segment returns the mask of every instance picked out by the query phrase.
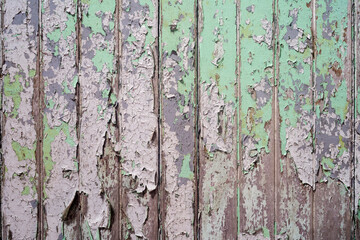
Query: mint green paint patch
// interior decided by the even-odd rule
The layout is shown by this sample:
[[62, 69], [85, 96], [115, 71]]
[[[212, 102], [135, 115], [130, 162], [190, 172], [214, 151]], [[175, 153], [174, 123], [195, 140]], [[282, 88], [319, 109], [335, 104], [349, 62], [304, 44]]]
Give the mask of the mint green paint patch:
[[29, 77], [32, 78], [36, 75], [36, 70], [32, 69], [30, 70], [29, 71]]
[[188, 154], [184, 156], [183, 165], [182, 163], [181, 171], [179, 175], [179, 177], [186, 178], [192, 180], [194, 176], [194, 173], [191, 171], [190, 166], [190, 162], [191, 158], [190, 154]]
[[78, 82], [78, 76], [76, 76], [78, 75], [74, 76], [72, 83], [71, 83], [73, 88], [75, 89]]
[[104, 65], [109, 69], [107, 70], [112, 71], [113, 69], [113, 63], [114, 55], [106, 50], [96, 50], [95, 56], [93, 57], [92, 61], [95, 66], [96, 67], [98, 72], [101, 72], [104, 66]]
[[14, 105], [13, 109], [11, 113], [12, 117], [16, 118], [18, 115], [18, 111], [21, 101], [20, 93], [23, 91], [23, 88], [20, 82], [20, 78], [21, 76], [20, 74], [16, 74], [14, 78], [16, 80], [12, 82], [11, 83], [10, 75], [6, 75], [3, 77], [3, 81], [4, 87], [3, 86], [4, 95], [12, 98]]
[[346, 82], [344, 79], [342, 82], [341, 80], [341, 85], [338, 87], [334, 97], [332, 97], [331, 102], [332, 106], [335, 110], [335, 113], [341, 118], [342, 122], [344, 122], [346, 115], [348, 111], [347, 93], [347, 89]]
[[270, 232], [268, 228], [264, 227], [263, 228], [263, 236], [266, 238], [270, 238]]
[[51, 40], [55, 42], [58, 42], [60, 40], [61, 36], [61, 30], [59, 27], [57, 28], [53, 31], [52, 32], [47, 34], [47, 37]]
[[326, 177], [330, 177], [331, 173], [331, 170], [334, 169], [335, 166], [332, 159], [331, 158], [323, 157], [321, 161], [322, 169], [323, 169], [323, 173], [324, 173]]
[[82, 3], [88, 5], [88, 13], [83, 15], [83, 20], [82, 22], [85, 27], [90, 27], [92, 30], [92, 34], [100, 33], [105, 37], [105, 33], [103, 27], [102, 18], [105, 13], [105, 12], [113, 14], [115, 11], [115, 5], [116, 1], [110, 0], [105, 0], [101, 1], [97, 0], [82, 0]]
[[29, 195], [30, 193], [30, 187], [29, 186], [25, 186], [22, 192], [21, 191], [21, 195]]
[[110, 98], [112, 105], [115, 105], [117, 101], [117, 98], [115, 94], [113, 93], [111, 93], [110, 96]]
[[22, 146], [17, 142], [13, 141], [11, 144], [14, 151], [18, 159], [18, 161], [29, 160], [35, 160], [35, 151], [36, 145], [34, 142], [33, 148], [24, 147]]

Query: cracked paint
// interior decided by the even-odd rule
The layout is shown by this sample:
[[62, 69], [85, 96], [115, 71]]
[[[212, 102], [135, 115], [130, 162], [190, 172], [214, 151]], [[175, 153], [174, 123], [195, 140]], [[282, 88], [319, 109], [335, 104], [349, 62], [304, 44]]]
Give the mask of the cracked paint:
[[164, 224], [165, 238], [174, 239], [190, 239], [194, 238], [193, 226], [194, 220], [193, 214], [194, 190], [195, 184], [194, 180], [195, 134], [195, 61], [195, 33], [196, 22], [194, 9], [196, 2], [192, 0], [185, 0], [181, 1], [161, 1], [161, 14], [162, 20], [160, 44], [161, 46], [161, 58], [162, 64], [161, 82], [163, 87], [162, 94], [162, 111], [163, 115], [162, 138], [162, 155], [165, 171], [164, 181], [165, 195], [165, 222]]
[[227, 210], [237, 206], [236, 191], [235, 185], [236, 181], [236, 123], [237, 102], [236, 91], [237, 82], [236, 69], [236, 30], [236, 1], [211, 1], [205, 0], [199, 2], [199, 72], [199, 83], [200, 127], [201, 131], [200, 138], [200, 173], [199, 192], [200, 236], [205, 239], [214, 238], [221, 238], [232, 239], [236, 238], [237, 221], [236, 212]]

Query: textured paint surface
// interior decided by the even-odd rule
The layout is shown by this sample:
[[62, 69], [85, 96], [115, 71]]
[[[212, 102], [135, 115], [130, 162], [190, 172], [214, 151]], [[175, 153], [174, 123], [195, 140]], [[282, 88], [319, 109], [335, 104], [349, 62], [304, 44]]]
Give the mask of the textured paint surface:
[[193, 209], [195, 183], [194, 179], [195, 141], [195, 88], [195, 38], [196, 30], [195, 7], [196, 1], [192, 0], [174, 1], [169, 1], [165, 0], [161, 2], [161, 17], [162, 21], [160, 42], [161, 50], [161, 55], [162, 113], [162, 158], [165, 174], [163, 179], [165, 187], [165, 193], [164, 213], [165, 211], [164, 234], [166, 239], [193, 239], [194, 207]]
[[[318, 182], [320, 182], [314, 194], [314, 224], [320, 227], [314, 229], [316, 238], [327, 238], [337, 236], [336, 238], [350, 238], [351, 221], [350, 216], [350, 192], [345, 189], [351, 187], [351, 175], [352, 167], [350, 155], [351, 147], [351, 119], [352, 107], [351, 90], [352, 86], [351, 69], [351, 1], [335, 1], [316, 1], [316, 43], [315, 66], [315, 109], [316, 113], [315, 130], [315, 150], [317, 163], [316, 170], [319, 169]], [[325, 226], [332, 225], [335, 218], [338, 224], [327, 229]], [[339, 203], [337, 208], [333, 208], [335, 202]], [[331, 201], [328, 196], [330, 192], [332, 196]]]
[[44, 185], [44, 203], [46, 212], [47, 232], [48, 239], [62, 239], [64, 235], [63, 228], [63, 221], [61, 218], [65, 209], [71, 202], [74, 196], [78, 186], [78, 175], [76, 157], [76, 148], [77, 144], [76, 129], [77, 116], [75, 98], [75, 86], [77, 78], [77, 68], [75, 67], [76, 47], [76, 33], [75, 29], [76, 17], [76, 5], [73, 0], [61, 1], [48, 0], [42, 2], [42, 9], [44, 9], [42, 16], [43, 40], [42, 45], [43, 59], [42, 74], [45, 85], [45, 99], [44, 120], [43, 163], [45, 168]]
[[80, 73], [79, 80], [81, 95], [81, 118], [80, 129], [79, 150], [80, 160], [79, 164], [80, 184], [80, 191], [84, 197], [81, 203], [81, 209], [82, 213], [81, 224], [82, 233], [83, 238], [96, 239], [100, 234], [100, 230], [108, 228], [110, 219], [110, 207], [98, 171], [101, 165], [100, 160], [104, 153], [104, 149], [105, 139], [108, 128], [108, 123], [111, 119], [112, 109], [108, 102], [110, 90], [110, 85], [114, 77], [114, 67], [115, 63], [114, 54], [114, 24], [115, 2], [111, 0], [97, 1], [99, 0], [91, 0], [89, 1], [82, 1], [81, 9], [82, 13], [81, 38], [81, 50]]
[[275, 183], [278, 187], [277, 196], [276, 228], [275, 235], [297, 239], [311, 239], [312, 215], [311, 186], [315, 187], [314, 149], [313, 145], [314, 123], [312, 80], [313, 53], [312, 34], [311, 30], [312, 24], [312, 2], [302, 1], [279, 0], [277, 13], [278, 25], [277, 37], [279, 50], [277, 55], [278, 63], [278, 98], [279, 126], [280, 143], [278, 143], [279, 148], [275, 150], [281, 154], [281, 159], [274, 158], [277, 163], [275, 170], [277, 178]]
[[[239, 205], [239, 229], [240, 237], [249, 234], [259, 234], [263, 232], [269, 232], [273, 237], [274, 227], [274, 171], [273, 146], [271, 139], [273, 135], [273, 92], [274, 74], [275, 68], [274, 64], [273, 13], [273, 5], [272, 1], [268, 1], [264, 2], [260, 1], [241, 1], [240, 8], [240, 42], [241, 46], [240, 51], [240, 123], [239, 127], [240, 137], [240, 145], [239, 154], [240, 160]], [[268, 234], [263, 234], [265, 238]]]
[[235, 1], [216, 1], [204, 0], [199, 2], [199, 63], [199, 99], [200, 111], [199, 116], [201, 133], [200, 137], [199, 194], [200, 235], [201, 239], [235, 239], [237, 226], [236, 212], [231, 210], [236, 208], [236, 139], [236, 111], [237, 107], [236, 86], [236, 28], [236, 6]]
[[36, 59], [38, 39], [38, 5], [37, 1], [30, 1], [20, 0], [18, 1], [6, 1], [3, 7], [4, 11], [3, 35], [4, 43], [4, 64], [2, 73], [4, 86], [2, 111], [4, 115], [2, 149], [4, 161], [2, 167], [3, 171], [2, 190], [1, 202], [3, 239], [34, 239], [37, 234], [38, 195], [37, 190], [37, 181], [35, 151], [37, 145], [34, 117], [32, 114], [32, 100], [34, 92], [34, 86], [36, 67], [37, 60]]
[[134, 1], [123, 1], [121, 8], [121, 14], [120, 27], [122, 43], [121, 66], [121, 97], [120, 101], [121, 107], [121, 161], [123, 197], [122, 198], [123, 206], [121, 210], [124, 214], [122, 230], [124, 239], [134, 239], [139, 238], [156, 239], [158, 229], [157, 202], [158, 150], [158, 138], [159, 134], [157, 131], [158, 97], [157, 68], [156, 42], [157, 34], [157, 1], [145, 0], [136, 0]]
[[0, 22], [1, 112], [1, 239], [329, 239], [357, 239], [360, 235], [360, 183], [359, 76], [360, 0], [168, 0], [26, 0], [1, 0]]

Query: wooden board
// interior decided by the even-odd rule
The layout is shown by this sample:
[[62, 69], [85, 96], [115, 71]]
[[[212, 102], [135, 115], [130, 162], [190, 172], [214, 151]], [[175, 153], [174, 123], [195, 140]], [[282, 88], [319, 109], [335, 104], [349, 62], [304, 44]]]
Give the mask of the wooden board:
[[275, 54], [274, 41], [273, 37], [275, 29], [273, 23], [273, 8], [274, 6], [272, 1], [259, 1], [241, 1], [240, 8], [240, 43], [241, 47], [240, 52], [240, 123], [239, 127], [240, 135], [239, 204], [239, 214], [240, 218], [239, 227], [239, 238], [244, 238], [252, 236], [269, 238], [273, 237], [274, 229], [275, 205], [275, 180], [274, 141], [275, 113], [273, 110], [275, 105], [273, 88], [274, 84], [275, 68]]
[[313, 108], [313, 40], [312, 32], [313, 10], [314, 2], [279, 0], [277, 13], [278, 27], [277, 36], [278, 48], [277, 57], [278, 61], [277, 68], [277, 102], [278, 126], [276, 146], [276, 165], [275, 169], [277, 190], [276, 195], [276, 229], [275, 236], [299, 239], [312, 239], [312, 197], [316, 176], [313, 140], [315, 119]]
[[200, 132], [199, 189], [199, 235], [201, 239], [235, 239], [237, 232], [237, 218], [235, 209], [237, 205], [236, 189], [237, 179], [237, 143], [236, 139], [237, 133], [237, 83], [236, 66], [237, 56], [236, 46], [237, 42], [236, 25], [236, 6], [235, 1], [219, 1], [201, 0], [199, 4], [199, 40], [199, 55], [198, 59], [199, 75], [199, 124]]
[[30, 1], [22, 0], [18, 1], [3, 1], [3, 12], [4, 16], [3, 29], [3, 48], [4, 64], [2, 71], [3, 90], [2, 95], [2, 150], [3, 154], [2, 171], [3, 175], [2, 182], [1, 210], [2, 214], [2, 239], [34, 239], [39, 233], [38, 224], [40, 220], [42, 195], [39, 191], [39, 184], [41, 176], [39, 176], [40, 160], [36, 155], [37, 146], [42, 145], [37, 139], [39, 134], [37, 121], [40, 113], [39, 102], [40, 98], [39, 93], [35, 88], [40, 82], [38, 63], [39, 63], [38, 53], [39, 47], [38, 37], [39, 33], [38, 23], [39, 19], [38, 10], [38, 1], [34, 0]]
[[162, 131], [161, 136], [161, 157], [163, 173], [162, 175], [163, 193], [163, 204], [162, 202], [164, 239], [194, 239], [197, 229], [194, 233], [195, 222], [194, 213], [195, 192], [196, 188], [195, 181], [195, 169], [197, 156], [196, 147], [196, 129], [197, 99], [196, 84], [197, 74], [195, 61], [196, 53], [195, 51], [197, 22], [195, 13], [196, 5], [196, 1], [192, 0], [180, 1], [171, 1], [165, 0], [161, 2], [161, 36], [160, 40], [161, 82], [161, 109], [162, 117], [161, 127]]
[[120, 121], [121, 143], [120, 147], [122, 180], [122, 204], [121, 208], [122, 218], [122, 239], [136, 238], [157, 239], [158, 233], [158, 178], [159, 174], [158, 167], [158, 139], [159, 135], [158, 128], [159, 101], [158, 96], [158, 54], [157, 50], [158, 26], [158, 2], [154, 0], [139, 1], [123, 1], [121, 6], [120, 23], [121, 38], [120, 79], [121, 86], [119, 103], [120, 107]]
[[[352, 170], [351, 153], [352, 126], [351, 121], [352, 107], [351, 48], [351, 1], [326, 1], [318, 0], [316, 4], [316, 27], [315, 78], [315, 111], [316, 115], [315, 128], [315, 151], [317, 163], [316, 169], [319, 169], [317, 189], [314, 194], [314, 238], [327, 238], [331, 237], [342, 238], [351, 238], [351, 214], [350, 191], [346, 191], [351, 185]], [[333, 207], [335, 203], [339, 203], [337, 208]], [[331, 192], [331, 197], [327, 194]]]

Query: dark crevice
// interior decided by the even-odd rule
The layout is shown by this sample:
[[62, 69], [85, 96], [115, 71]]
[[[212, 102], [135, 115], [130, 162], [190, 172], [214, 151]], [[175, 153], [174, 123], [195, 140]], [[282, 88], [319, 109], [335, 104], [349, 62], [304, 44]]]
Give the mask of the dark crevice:
[[44, 175], [45, 177], [43, 162], [43, 127], [44, 129], [43, 122], [44, 98], [44, 84], [42, 76], [42, 29], [41, 22], [42, 24], [41, 0], [37, 1], [38, 13], [39, 18], [38, 21], [37, 44], [36, 48], [37, 48], [36, 70], [36, 74], [34, 78], [33, 88], [32, 109], [32, 113], [35, 124], [35, 129], [37, 142], [36, 146], [35, 155], [36, 161], [37, 183], [37, 228], [36, 239], [45, 239], [45, 223], [44, 206], [43, 202], [44, 198], [43, 194], [44, 192]]
[[196, 40], [195, 47], [195, 77], [196, 75], [195, 84], [195, 158], [194, 169], [195, 187], [194, 222], [194, 235], [196, 239], [200, 239], [200, 228], [199, 209], [199, 205], [200, 199], [199, 195], [200, 171], [199, 167], [200, 165], [200, 133], [201, 129], [200, 124], [200, 102], [199, 91], [200, 93], [199, 86], [200, 73], [199, 54], [200, 54], [199, 41], [200, 32], [199, 25], [199, 11], [202, 11], [199, 7], [199, 2], [200, 0], [196, 0], [195, 13], [195, 19], [196, 17], [195, 24], [196, 24], [195, 29], [195, 42]]
[[[316, 82], [315, 84], [316, 52], [316, 0], [312, 0], [311, 2], [312, 14], [311, 24], [312, 40], [312, 63], [313, 63], [311, 67], [311, 87], [312, 91], [311, 95], [312, 101], [311, 100], [313, 114], [314, 112], [315, 114], [315, 90]], [[315, 176], [314, 175], [315, 180], [313, 182], [314, 186], [312, 187], [312, 191], [310, 191], [311, 205], [311, 213], [310, 226], [311, 224], [310, 233], [311, 239], [315, 239], [314, 219], [315, 207], [315, 200], [314, 202], [315, 194], [316, 176], [319, 174], [314, 172]], [[314, 121], [313, 124], [313, 133], [312, 131], [313, 139], [313, 152], [314, 156], [313, 163], [315, 166], [316, 156], [315, 140], [316, 136], [316, 125]]]
[[[5, 124], [4, 123], [5, 118], [4, 120], [3, 107], [2, 109], [3, 104], [4, 103], [0, 102], [0, 153], [1, 160], [0, 161], [0, 236], [3, 236], [4, 240], [5, 238], [6, 234], [3, 234], [3, 227], [2, 229], [3, 224], [2, 203], [2, 195], [3, 197], [2, 190], [3, 183], [4, 165], [4, 160], [2, 151], [3, 149], [3, 143], [2, 145]], [[0, 39], [1, 56], [0, 69], [0, 79], [3, 79], [3, 70], [2, 68], [5, 62], [4, 59], [5, 59], [4, 50], [4, 38], [3, 40], [4, 32], [4, 10], [5, 0], [1, 0], [0, 3], [1, 18], [0, 21], [0, 34], [1, 32]], [[1, 101], [2, 101], [4, 94], [3, 95], [4, 91], [3, 81], [0, 86], [1, 88]]]
[[[81, 158], [80, 154], [81, 124], [82, 109], [81, 100], [81, 91], [80, 80], [81, 46], [81, 0], [77, 0], [76, 3], [76, 27], [75, 25], [76, 31], [76, 56], [75, 63], [78, 80], [76, 84], [75, 90], [76, 112], [77, 115], [76, 120], [76, 135], [78, 143], [76, 149], [76, 158], [78, 169], [78, 188], [80, 187], [81, 181], [81, 177], [80, 173], [81, 171], [80, 166]], [[76, 224], [79, 230], [78, 236], [82, 239], [82, 211], [80, 211], [80, 216], [76, 218], [77, 224]], [[83, 195], [79, 195], [79, 207], [81, 210], [82, 196]]]

